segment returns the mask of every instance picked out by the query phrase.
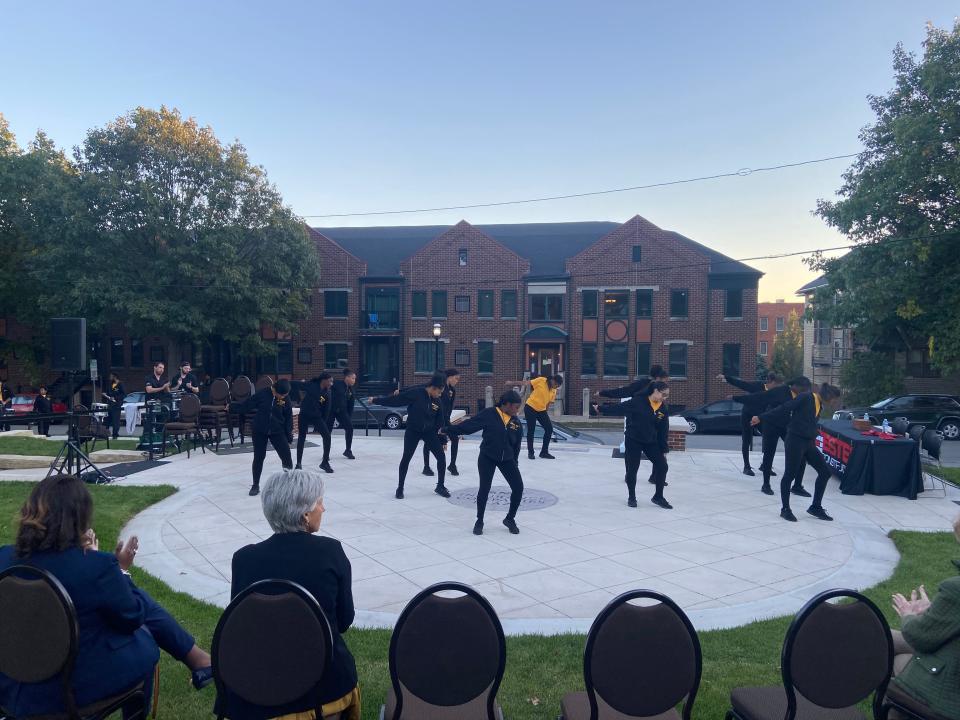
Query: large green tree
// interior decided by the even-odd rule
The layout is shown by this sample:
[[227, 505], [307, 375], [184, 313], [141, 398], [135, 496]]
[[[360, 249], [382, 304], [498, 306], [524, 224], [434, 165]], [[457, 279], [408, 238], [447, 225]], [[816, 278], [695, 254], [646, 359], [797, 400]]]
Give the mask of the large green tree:
[[814, 316], [834, 326], [854, 326], [860, 343], [880, 347], [886, 343], [929, 348], [935, 364], [947, 371], [960, 369], [960, 254], [960, 75], [960, 22], [949, 31], [929, 26], [921, 59], [898, 46], [894, 53], [894, 87], [888, 94], [868, 98], [877, 120], [860, 133], [864, 149], [845, 176], [836, 201], [820, 201], [817, 212], [828, 223], [856, 242], [856, 249], [837, 259], [813, 258], [811, 265], [826, 274], [828, 285], [816, 293], [812, 308]]

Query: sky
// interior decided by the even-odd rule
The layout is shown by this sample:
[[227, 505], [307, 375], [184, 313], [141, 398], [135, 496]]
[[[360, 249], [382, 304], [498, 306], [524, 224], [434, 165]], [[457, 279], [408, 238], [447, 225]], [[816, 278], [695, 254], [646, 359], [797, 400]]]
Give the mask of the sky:
[[[866, 98], [892, 88], [892, 52], [897, 43], [920, 53], [927, 22], [949, 28], [958, 9], [955, 2], [871, 0], [789, 3], [751, 2], [542, 1], [226, 2], [123, 3], [7, 0], [0, 15], [0, 109], [22, 143], [41, 128], [63, 147], [79, 145], [86, 132], [138, 107], [171, 106], [213, 128], [220, 140], [243, 142], [253, 162], [262, 165], [291, 208], [314, 226], [550, 222], [628, 219], [637, 214], [738, 259], [843, 245], [846, 240], [813, 214], [818, 199], [833, 199], [850, 159], [669, 187], [558, 201], [412, 214], [340, 217], [313, 216], [507, 201], [663, 182], [852, 153], [860, 151], [859, 130], [874, 120]], [[799, 257], [746, 261], [763, 272], [760, 300], [793, 299], [795, 290], [813, 277]]]

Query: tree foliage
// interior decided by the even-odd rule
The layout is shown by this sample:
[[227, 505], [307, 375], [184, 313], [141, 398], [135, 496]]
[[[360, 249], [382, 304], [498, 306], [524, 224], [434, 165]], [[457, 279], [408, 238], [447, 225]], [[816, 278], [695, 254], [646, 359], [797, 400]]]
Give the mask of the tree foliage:
[[889, 396], [903, 392], [904, 386], [902, 371], [891, 361], [890, 356], [874, 352], [858, 352], [842, 366], [840, 379], [844, 394], [844, 401], [846, 405], [858, 406], [869, 405]]
[[769, 371], [765, 357], [757, 353], [755, 368], [755, 376], [757, 381], [765, 382]]
[[817, 292], [812, 305], [814, 316], [833, 326], [854, 326], [861, 344], [893, 343], [916, 347], [930, 346], [933, 362], [946, 371], [960, 369], [960, 286], [960, 104], [960, 21], [949, 31], [929, 26], [921, 59], [898, 46], [894, 53], [894, 87], [888, 94], [868, 98], [877, 120], [859, 135], [865, 149], [846, 173], [836, 201], [819, 201], [817, 213], [829, 224], [847, 235], [858, 247], [837, 259], [813, 258], [810, 265], [825, 274], [829, 284]]
[[791, 311], [786, 321], [783, 332], [777, 333], [772, 353], [770, 369], [785, 379], [793, 378], [803, 374], [803, 331], [800, 319], [795, 311]]

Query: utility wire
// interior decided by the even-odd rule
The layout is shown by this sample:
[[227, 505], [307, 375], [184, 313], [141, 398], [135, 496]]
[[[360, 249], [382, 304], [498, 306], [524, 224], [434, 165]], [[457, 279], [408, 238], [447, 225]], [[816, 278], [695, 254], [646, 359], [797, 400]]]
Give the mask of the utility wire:
[[851, 153], [815, 159], [755, 168], [740, 168], [739, 170], [696, 177], [625, 187], [560, 195], [494, 202], [456, 205], [427, 208], [304, 215], [299, 216], [305, 218], [332, 218], [374, 216], [407, 214], [507, 206], [604, 195], [685, 184], [732, 177], [745, 177], [755, 173], [768, 172], [856, 157], [860, 153]]

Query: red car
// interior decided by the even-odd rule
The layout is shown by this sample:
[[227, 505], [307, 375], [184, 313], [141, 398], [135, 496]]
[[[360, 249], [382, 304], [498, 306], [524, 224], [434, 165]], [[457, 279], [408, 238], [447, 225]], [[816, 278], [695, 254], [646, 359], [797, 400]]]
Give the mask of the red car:
[[[12, 402], [12, 410], [14, 414], [24, 414], [34, 412], [35, 399], [38, 397], [38, 393], [28, 393], [26, 394], [19, 394], [13, 397]], [[52, 413], [66, 413], [68, 409], [64, 402], [56, 400], [52, 400]]]

